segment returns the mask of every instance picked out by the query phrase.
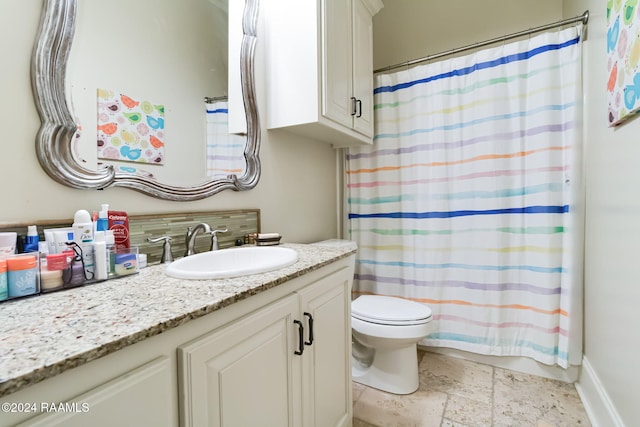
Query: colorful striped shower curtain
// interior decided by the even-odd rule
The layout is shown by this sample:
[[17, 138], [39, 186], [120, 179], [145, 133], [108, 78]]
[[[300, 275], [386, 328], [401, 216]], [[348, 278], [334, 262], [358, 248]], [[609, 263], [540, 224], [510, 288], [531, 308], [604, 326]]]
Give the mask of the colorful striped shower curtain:
[[246, 138], [242, 136], [228, 133], [228, 101], [217, 101], [206, 104], [207, 142], [206, 150], [207, 168], [207, 176], [213, 178], [225, 178], [230, 175], [234, 174], [238, 176], [243, 175], [246, 167], [246, 161], [244, 155], [245, 142]]
[[359, 245], [353, 295], [374, 294], [397, 296], [428, 304], [433, 311], [432, 332], [420, 344], [454, 348], [486, 355], [530, 357], [544, 364], [566, 366], [581, 364], [583, 215], [581, 175], [581, 25], [472, 54], [377, 77], [375, 92], [375, 135], [372, 147], [351, 148], [347, 151], [346, 178], [350, 238]]

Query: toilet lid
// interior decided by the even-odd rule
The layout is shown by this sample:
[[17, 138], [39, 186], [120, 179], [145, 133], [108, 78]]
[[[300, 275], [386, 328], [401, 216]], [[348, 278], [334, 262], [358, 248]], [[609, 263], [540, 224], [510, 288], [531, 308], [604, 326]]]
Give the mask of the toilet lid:
[[375, 295], [363, 295], [354, 300], [351, 305], [352, 316], [361, 320], [381, 324], [396, 325], [400, 324], [405, 325], [424, 323], [431, 318], [432, 312], [428, 306], [412, 301], [400, 298]]

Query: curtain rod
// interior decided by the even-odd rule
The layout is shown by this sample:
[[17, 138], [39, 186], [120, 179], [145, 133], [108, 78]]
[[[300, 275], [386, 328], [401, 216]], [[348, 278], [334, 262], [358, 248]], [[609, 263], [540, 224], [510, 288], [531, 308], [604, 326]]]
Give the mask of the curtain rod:
[[402, 67], [406, 67], [438, 58], [456, 54], [465, 51], [512, 39], [555, 28], [579, 22], [586, 26], [589, 18], [589, 11], [587, 10], [581, 15], [571, 18], [526, 30], [492, 39], [443, 52], [416, 59], [411, 60], [381, 68], [374, 71], [374, 74]]

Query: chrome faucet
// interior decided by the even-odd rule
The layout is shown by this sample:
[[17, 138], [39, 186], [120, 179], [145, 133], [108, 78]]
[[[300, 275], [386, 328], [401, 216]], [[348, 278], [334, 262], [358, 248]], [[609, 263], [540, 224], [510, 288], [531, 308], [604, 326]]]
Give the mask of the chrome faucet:
[[151, 243], [156, 243], [161, 241], [164, 242], [163, 246], [163, 250], [161, 258], [160, 263], [171, 263], [174, 259], [172, 254], [171, 245], [172, 238], [169, 236], [162, 236], [164, 237], [152, 238], [150, 237], [146, 240]]
[[228, 229], [220, 230], [211, 230], [211, 228], [208, 224], [204, 223], [200, 223], [193, 227], [188, 227], [188, 228], [185, 240], [185, 246], [186, 250], [184, 256], [189, 256], [195, 254], [195, 246], [196, 236], [200, 230], [204, 234], [211, 234], [211, 244], [209, 250], [211, 251], [219, 249], [218, 242], [217, 233], [223, 233], [228, 231]]
[[223, 230], [214, 230], [211, 232], [212, 236], [210, 251], [218, 250], [219, 249], [217, 233], [224, 233], [228, 232], [228, 228]]
[[209, 225], [205, 223], [200, 223], [193, 227], [188, 227], [185, 239], [185, 248], [186, 248], [184, 256], [189, 256], [195, 254], [195, 245], [196, 237], [199, 231], [201, 231], [205, 234], [211, 234], [211, 229]]

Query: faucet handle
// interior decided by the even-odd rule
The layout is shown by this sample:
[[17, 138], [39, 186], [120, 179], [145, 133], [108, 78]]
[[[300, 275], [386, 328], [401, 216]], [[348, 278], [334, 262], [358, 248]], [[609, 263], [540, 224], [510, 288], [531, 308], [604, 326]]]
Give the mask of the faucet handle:
[[163, 236], [156, 238], [147, 238], [148, 243], [156, 243], [162, 241], [164, 242], [163, 247], [163, 251], [160, 263], [171, 263], [174, 259], [172, 254], [171, 245], [172, 238], [169, 236]]
[[214, 230], [209, 233], [212, 235], [210, 251], [211, 249], [211, 251], [219, 249], [217, 233], [224, 233], [228, 232], [228, 228], [223, 230]]

